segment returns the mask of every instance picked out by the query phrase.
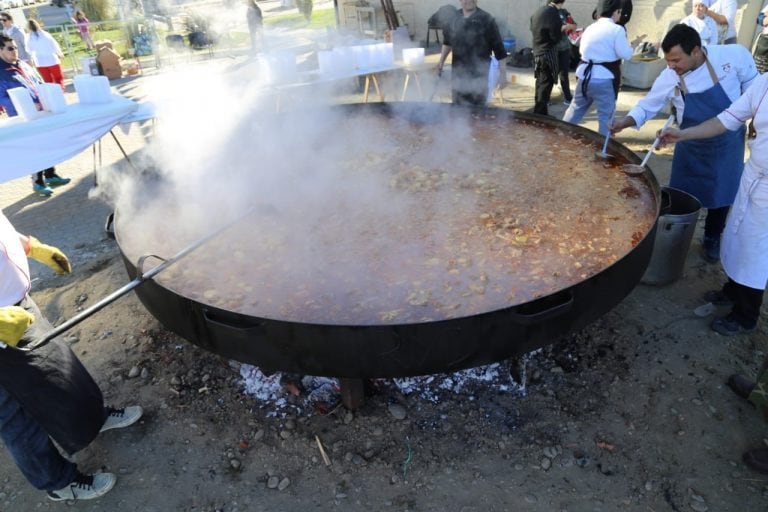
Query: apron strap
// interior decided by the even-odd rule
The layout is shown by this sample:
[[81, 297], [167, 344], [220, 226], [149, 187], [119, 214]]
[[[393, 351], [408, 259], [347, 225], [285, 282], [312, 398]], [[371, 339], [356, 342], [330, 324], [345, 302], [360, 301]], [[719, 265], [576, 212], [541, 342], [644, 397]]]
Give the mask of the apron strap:
[[[710, 76], [713, 82], [713, 86], [718, 84], [719, 80], [715, 72], [713, 67], [707, 57], [705, 52], [705, 63], [707, 67]], [[689, 94], [689, 93], [684, 77], [680, 76], [678, 87], [684, 96]]]

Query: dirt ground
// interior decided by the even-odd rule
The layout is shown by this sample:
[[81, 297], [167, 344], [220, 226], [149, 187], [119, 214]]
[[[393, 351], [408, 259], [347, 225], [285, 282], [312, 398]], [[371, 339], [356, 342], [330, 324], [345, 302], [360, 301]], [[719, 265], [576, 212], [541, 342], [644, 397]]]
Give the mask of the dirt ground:
[[[286, 510], [437, 511], [752, 511], [768, 510], [768, 477], [750, 471], [740, 462], [743, 450], [761, 445], [767, 430], [751, 406], [734, 395], [723, 383], [732, 372], [754, 375], [766, 351], [768, 327], [763, 318], [755, 334], [727, 339], [708, 330], [710, 320], [693, 315], [703, 292], [718, 287], [724, 278], [720, 266], [707, 264], [700, 255], [700, 225], [681, 279], [665, 287], [639, 285], [622, 303], [591, 325], [527, 357], [525, 386], [514, 385], [506, 362], [476, 373], [408, 383], [377, 380], [363, 407], [353, 413], [335, 405], [333, 396], [313, 401], [306, 391], [295, 397], [285, 389], [276, 397], [261, 400], [245, 392], [239, 365], [206, 352], [164, 330], [131, 294], [77, 326], [65, 337], [92, 372], [110, 404], [142, 404], [146, 414], [137, 426], [104, 434], [74, 458], [84, 471], [110, 471], [119, 475], [116, 487], [99, 501], [69, 504], [74, 510], [225, 512]], [[64, 248], [76, 268], [72, 276], [60, 277], [35, 264], [34, 296], [50, 320], [58, 324], [128, 282], [116, 245], [100, 229], [110, 208], [86, 196], [92, 184], [86, 156], [79, 161], [63, 167], [70, 175], [80, 172], [80, 179], [48, 200], [3, 197], [2, 207], [18, 228]], [[0, 511], [52, 510], [65, 508], [30, 487], [4, 452], [0, 456]], [[664, 184], [671, 155], [669, 151], [653, 158], [651, 165]], [[317, 445], [321, 441], [328, 463]]]

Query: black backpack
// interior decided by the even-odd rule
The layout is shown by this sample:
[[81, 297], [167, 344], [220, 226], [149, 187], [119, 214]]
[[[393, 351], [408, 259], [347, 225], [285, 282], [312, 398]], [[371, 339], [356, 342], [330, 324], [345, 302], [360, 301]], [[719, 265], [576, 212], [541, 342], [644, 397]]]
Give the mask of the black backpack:
[[508, 65], [513, 67], [524, 68], [529, 68], [533, 67], [533, 57], [532, 48], [524, 48], [509, 55], [508, 60]]

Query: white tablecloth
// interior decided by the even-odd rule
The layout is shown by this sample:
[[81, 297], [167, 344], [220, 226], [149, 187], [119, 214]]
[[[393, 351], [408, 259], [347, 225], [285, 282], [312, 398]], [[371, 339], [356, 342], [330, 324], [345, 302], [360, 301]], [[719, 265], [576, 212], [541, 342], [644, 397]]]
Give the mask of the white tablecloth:
[[54, 114], [45, 112], [39, 118], [29, 121], [16, 117], [0, 120], [0, 153], [4, 162], [0, 168], [0, 182], [4, 182], [45, 169], [74, 157], [98, 140], [124, 119], [129, 117], [138, 107], [137, 103], [121, 96], [113, 95], [111, 102], [99, 104], [69, 104], [64, 112]]

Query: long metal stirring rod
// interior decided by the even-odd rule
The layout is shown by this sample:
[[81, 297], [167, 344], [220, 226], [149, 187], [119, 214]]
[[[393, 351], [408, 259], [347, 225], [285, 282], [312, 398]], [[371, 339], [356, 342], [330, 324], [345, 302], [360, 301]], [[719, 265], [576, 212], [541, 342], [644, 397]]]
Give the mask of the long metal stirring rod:
[[[56, 337], [65, 332], [121, 297], [125, 295], [146, 281], [152, 278], [187, 255], [208, 242], [256, 211], [258, 208], [253, 208], [238, 218], [218, 228], [204, 237], [189, 245], [168, 259], [153, 255], [145, 255], [138, 259], [137, 268], [138, 275], [131, 281], [125, 285], [86, 309], [53, 329], [35, 343], [19, 349], [29, 351], [36, 349], [48, 343]], [[156, 258], [164, 261], [146, 272], [142, 272], [143, 263], [148, 258]]]
[[607, 153], [607, 146], [609, 142], [611, 134], [610, 128], [613, 124], [614, 119], [616, 111], [615, 108], [610, 118], [607, 132], [604, 143], [602, 149], [599, 153], [595, 155], [603, 159], [607, 159], [613, 157]]

